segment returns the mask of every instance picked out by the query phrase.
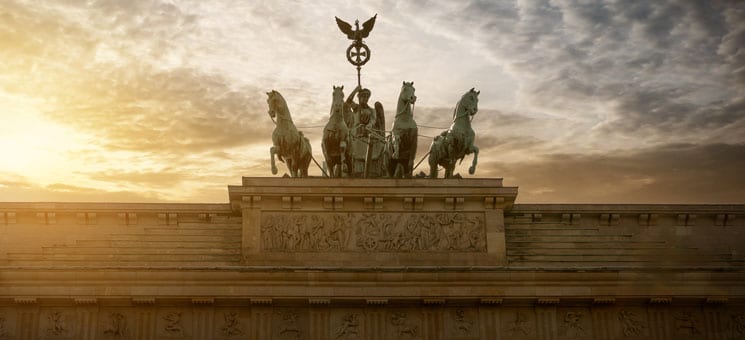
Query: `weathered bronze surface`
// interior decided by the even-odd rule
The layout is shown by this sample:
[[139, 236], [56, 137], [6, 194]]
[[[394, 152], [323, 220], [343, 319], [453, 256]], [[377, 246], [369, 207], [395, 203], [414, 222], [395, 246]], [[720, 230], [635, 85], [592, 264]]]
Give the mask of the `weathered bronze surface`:
[[445, 178], [450, 178], [454, 176], [453, 172], [457, 161], [461, 161], [467, 155], [473, 153], [474, 155], [471, 167], [469, 167], [469, 174], [474, 174], [477, 163], [479, 149], [474, 144], [475, 134], [471, 126], [471, 122], [478, 109], [478, 96], [481, 91], [476, 91], [472, 88], [462, 96], [456, 105], [453, 115], [453, 122], [448, 130], [442, 132], [439, 136], [435, 137], [431, 145], [429, 157], [430, 173], [430, 178], [437, 178], [438, 169], [438, 165], [445, 167]]
[[273, 145], [270, 149], [271, 163], [272, 174], [277, 174], [278, 170], [275, 164], [275, 155], [277, 155], [279, 160], [286, 163], [292, 177], [308, 177], [308, 169], [312, 156], [310, 143], [295, 126], [292, 120], [286, 101], [279, 92], [273, 90], [267, 93], [268, 97], [267, 102], [269, 108], [268, 112], [273, 121], [276, 119], [276, 126], [272, 134]]

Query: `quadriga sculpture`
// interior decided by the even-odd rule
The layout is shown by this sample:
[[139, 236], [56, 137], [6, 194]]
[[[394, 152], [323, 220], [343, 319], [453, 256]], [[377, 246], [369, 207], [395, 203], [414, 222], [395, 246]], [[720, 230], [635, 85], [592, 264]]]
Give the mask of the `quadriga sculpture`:
[[324, 128], [322, 140], [322, 148], [329, 173], [328, 177], [342, 177], [344, 172], [348, 172], [351, 168], [351, 158], [349, 152], [349, 131], [345, 119], [345, 114], [348, 109], [345, 105], [343, 86], [333, 86], [332, 102], [330, 112], [330, 117], [328, 122]]
[[312, 158], [311, 147], [308, 139], [303, 136], [302, 132], [298, 131], [293, 122], [286, 101], [279, 92], [273, 90], [267, 93], [268, 97], [267, 102], [269, 109], [268, 113], [276, 125], [272, 135], [273, 146], [270, 149], [272, 173], [276, 175], [278, 171], [275, 162], [275, 153], [279, 160], [286, 163], [292, 177], [307, 177], [309, 164]]
[[457, 161], [462, 161], [465, 156], [473, 152], [474, 156], [471, 167], [469, 167], [469, 174], [474, 175], [477, 163], [479, 149], [474, 144], [475, 134], [471, 126], [471, 120], [478, 110], [478, 96], [481, 91], [476, 91], [472, 88], [462, 96], [456, 105], [453, 115], [453, 122], [448, 130], [443, 132], [435, 138], [431, 145], [429, 157], [430, 173], [430, 178], [437, 178], [438, 165], [443, 166], [445, 170], [445, 178], [451, 178]]
[[412, 82], [405, 82], [404, 80], [398, 100], [394, 121], [391, 134], [388, 139], [386, 146], [386, 154], [388, 155], [387, 166], [388, 175], [393, 178], [412, 177], [413, 163], [416, 155], [418, 128], [413, 116], [413, 106], [416, 100], [415, 89]]

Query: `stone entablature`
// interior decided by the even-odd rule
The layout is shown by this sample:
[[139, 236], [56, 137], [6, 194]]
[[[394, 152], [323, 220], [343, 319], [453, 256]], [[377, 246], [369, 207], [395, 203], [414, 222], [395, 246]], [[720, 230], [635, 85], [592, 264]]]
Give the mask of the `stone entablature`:
[[0, 339], [243, 339], [327, 338], [342, 339], [688, 339], [709, 338], [736, 339], [745, 334], [745, 205], [589, 205], [514, 204], [517, 188], [503, 186], [501, 179], [383, 180], [244, 178], [241, 186], [230, 186], [228, 204], [0, 203]]

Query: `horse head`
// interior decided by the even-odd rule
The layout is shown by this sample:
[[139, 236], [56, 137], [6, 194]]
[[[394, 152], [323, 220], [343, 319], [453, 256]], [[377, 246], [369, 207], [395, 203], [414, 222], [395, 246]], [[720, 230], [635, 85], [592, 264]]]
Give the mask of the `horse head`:
[[463, 95], [457, 105], [455, 114], [454, 115], [454, 119], [467, 115], [471, 118], [477, 113], [478, 109], [478, 96], [481, 92], [474, 89], [476, 88], [472, 88]]
[[401, 102], [404, 104], [414, 104], [416, 100], [415, 91], [415, 89], [413, 85], [413, 81], [411, 82], [407, 82], [403, 81], [403, 82], [399, 98], [399, 102]]
[[344, 94], [343, 90], [344, 86], [343, 85], [338, 87], [337, 86], [333, 86], [331, 111], [330, 115], [333, 116], [336, 114], [339, 114], [343, 112], [343, 108], [345, 100], [344, 99]]
[[277, 119], [291, 119], [289, 116], [289, 110], [287, 106], [286, 102], [282, 95], [278, 91], [273, 90], [267, 93], [267, 102], [269, 109], [268, 113], [272, 120]]

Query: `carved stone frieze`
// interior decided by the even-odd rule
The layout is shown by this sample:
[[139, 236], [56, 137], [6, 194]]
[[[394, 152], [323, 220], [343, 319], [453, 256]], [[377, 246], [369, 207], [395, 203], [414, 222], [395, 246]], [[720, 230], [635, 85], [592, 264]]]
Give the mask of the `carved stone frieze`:
[[673, 316], [675, 323], [676, 333], [680, 335], [697, 335], [701, 334], [700, 324], [701, 322], [697, 316], [693, 313], [689, 311], [681, 311], [674, 314]]
[[486, 238], [483, 214], [477, 213], [328, 213], [289, 213], [271, 212], [262, 214], [261, 231], [262, 249], [269, 251], [304, 251], [315, 252], [338, 251], [415, 252], [486, 252]]
[[185, 336], [185, 335], [182, 323], [182, 312], [170, 312], [161, 318], [165, 321], [163, 329], [168, 336], [173, 337], [180, 338]]
[[623, 309], [619, 311], [618, 319], [620, 323], [621, 329], [623, 336], [628, 337], [635, 337], [644, 334], [644, 329], [647, 328], [646, 323], [637, 313], [631, 310]]
[[560, 309], [558, 315], [561, 321], [560, 326], [561, 329], [560, 334], [564, 336], [567, 339], [579, 339], [592, 338], [592, 326], [590, 318], [591, 318], [589, 310], [579, 309]]
[[414, 339], [418, 338], [419, 330], [418, 320], [411, 320], [407, 312], [403, 311], [397, 311], [393, 312], [389, 315], [389, 320], [391, 328], [392, 335], [399, 339]]
[[47, 334], [55, 336], [66, 335], [69, 333], [66, 316], [63, 312], [58, 311], [54, 311], [47, 315], [49, 325], [47, 329]]
[[301, 316], [297, 310], [291, 309], [287, 310], [283, 310], [277, 311], [276, 315], [274, 332], [279, 339], [303, 339], [304, 337]]
[[244, 333], [243, 327], [239, 320], [238, 313], [236, 312], [227, 312], [223, 313], [224, 323], [221, 328], [222, 334], [227, 337], [241, 335], [245, 334]]
[[450, 314], [452, 321], [451, 332], [456, 336], [460, 337], [465, 336], [469, 336], [473, 335], [474, 325], [474, 318], [470, 315], [466, 309], [458, 308], [454, 310]]
[[108, 314], [108, 327], [104, 330], [104, 334], [116, 337], [126, 336], [128, 333], [126, 316], [124, 314], [117, 312], [113, 312]]
[[532, 310], [528, 309], [517, 309], [513, 310], [505, 310], [502, 314], [502, 331], [501, 333], [513, 339], [532, 339], [535, 334], [534, 327], [535, 322]]
[[351, 312], [343, 315], [338, 325], [334, 330], [334, 339], [357, 339], [361, 333], [360, 328], [360, 314], [358, 313]]

